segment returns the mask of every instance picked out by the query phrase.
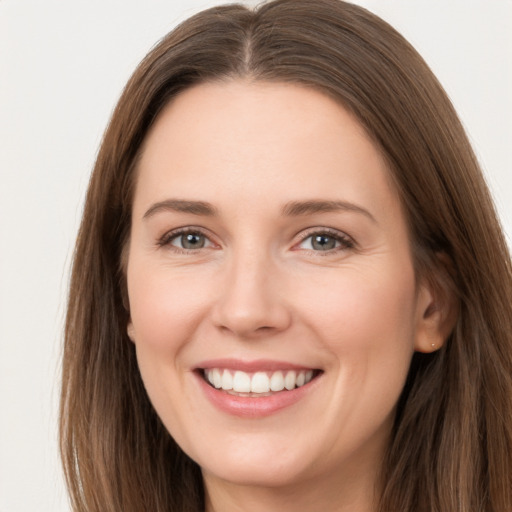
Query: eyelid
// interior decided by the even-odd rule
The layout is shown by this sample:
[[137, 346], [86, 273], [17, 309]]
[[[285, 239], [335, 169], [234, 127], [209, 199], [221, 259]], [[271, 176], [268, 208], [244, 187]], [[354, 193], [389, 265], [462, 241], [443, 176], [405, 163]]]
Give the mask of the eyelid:
[[[333, 228], [317, 226], [306, 229], [298, 234], [299, 240], [293, 245], [292, 250], [304, 250], [321, 256], [343, 251], [349, 249], [355, 248], [356, 244], [353, 238], [344, 232]], [[214, 239], [210, 231], [199, 226], [187, 225], [167, 231], [158, 239], [156, 245], [160, 247], [172, 247], [173, 251], [184, 253], [198, 252], [200, 249], [219, 248], [220, 246]], [[205, 237], [211, 245], [196, 249], [186, 249], [171, 245], [172, 240], [183, 234], [192, 234], [194, 233], [199, 234]], [[306, 240], [315, 235], [326, 235], [333, 238], [340, 243], [340, 246], [323, 251], [311, 249], [301, 249], [299, 246]]]
[[[332, 228], [322, 227], [313, 227], [305, 230], [298, 235], [300, 239], [293, 247], [294, 250], [305, 250], [321, 256], [326, 255], [356, 247], [356, 243], [353, 238], [344, 232]], [[315, 235], [327, 235], [337, 240], [342, 245], [333, 249], [322, 251], [318, 251], [311, 249], [301, 249], [299, 246], [306, 240]]]
[[[157, 240], [157, 246], [162, 247], [172, 247], [172, 250], [179, 252], [196, 252], [201, 249], [207, 249], [212, 247], [219, 247], [219, 245], [214, 241], [212, 236], [209, 231], [198, 226], [191, 226], [187, 225], [167, 231]], [[174, 246], [171, 244], [172, 240], [181, 235], [188, 234], [195, 234], [193, 233], [202, 235], [210, 242], [210, 246], [197, 249], [187, 249]]]

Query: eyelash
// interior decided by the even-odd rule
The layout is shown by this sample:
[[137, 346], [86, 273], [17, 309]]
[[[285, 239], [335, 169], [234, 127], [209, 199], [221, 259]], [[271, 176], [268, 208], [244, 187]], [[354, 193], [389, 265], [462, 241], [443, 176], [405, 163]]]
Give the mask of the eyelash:
[[210, 239], [208, 235], [204, 233], [202, 229], [193, 227], [188, 227], [184, 228], [180, 228], [166, 233], [158, 240], [157, 245], [160, 247], [165, 247], [170, 246], [172, 249], [174, 251], [181, 254], [189, 254], [193, 252], [197, 252], [201, 248], [197, 249], [189, 249], [177, 247], [172, 245], [172, 242], [179, 237], [185, 235], [197, 235], [203, 237], [211, 244], [213, 244]]
[[[322, 251], [323, 250], [305, 249], [305, 250], [318, 256], [325, 256], [345, 250], [354, 249], [356, 245], [351, 237], [339, 231], [328, 228], [313, 228], [301, 234], [299, 243], [295, 244], [294, 248], [298, 247], [311, 237], [315, 236], [324, 236], [327, 238], [331, 238], [340, 245], [334, 248]], [[182, 235], [197, 235], [205, 238], [210, 244], [214, 244], [206, 233], [200, 228], [189, 227], [185, 228], [181, 228], [165, 233], [157, 242], [158, 247], [171, 247], [173, 251], [182, 254], [190, 254], [206, 247], [201, 247], [197, 249], [189, 249], [173, 246], [172, 242]]]
[[323, 250], [305, 249], [309, 252], [321, 257], [331, 255], [338, 252], [353, 249], [357, 246], [356, 245], [353, 239], [347, 235], [334, 229], [326, 228], [313, 228], [300, 235], [301, 241], [293, 247], [296, 247], [302, 244], [307, 240], [315, 236], [324, 236], [333, 240], [340, 245], [334, 248], [322, 251]]

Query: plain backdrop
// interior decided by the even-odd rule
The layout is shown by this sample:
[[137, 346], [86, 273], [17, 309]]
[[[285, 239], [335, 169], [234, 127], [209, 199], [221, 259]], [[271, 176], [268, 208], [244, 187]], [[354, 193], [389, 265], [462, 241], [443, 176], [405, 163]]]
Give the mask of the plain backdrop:
[[[180, 21], [203, 8], [220, 3], [206, 0], [58, 0], [0, 0], [0, 512], [63, 512], [69, 510], [58, 458], [56, 435], [60, 353], [69, 268], [87, 182], [103, 132], [119, 94], [135, 66], [156, 41]], [[508, 237], [512, 234], [512, 0], [361, 0], [357, 2], [375, 12], [399, 29], [419, 50], [444, 85], [461, 116], [490, 183]]]

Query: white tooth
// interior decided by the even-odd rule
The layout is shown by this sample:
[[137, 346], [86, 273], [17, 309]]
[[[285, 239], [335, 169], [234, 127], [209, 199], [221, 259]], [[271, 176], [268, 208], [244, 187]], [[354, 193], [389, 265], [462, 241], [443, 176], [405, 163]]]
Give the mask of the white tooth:
[[297, 387], [303, 386], [305, 383], [305, 373], [304, 371], [300, 371], [297, 375], [296, 382]]
[[313, 376], [313, 372], [312, 370], [308, 370], [305, 375], [305, 383], [307, 383], [311, 381]]
[[210, 369], [209, 369], [205, 371], [205, 374], [207, 379], [210, 383], [210, 384], [214, 385], [213, 375], [213, 371]]
[[251, 380], [250, 376], [246, 373], [241, 371], [236, 371], [234, 375], [233, 382], [233, 390], [237, 392], [251, 392]]
[[251, 392], [258, 393], [268, 393], [270, 390], [270, 384], [269, 379], [266, 373], [262, 372], [258, 372], [253, 375], [251, 382]]
[[296, 372], [294, 371], [288, 371], [285, 378], [284, 382], [285, 384], [285, 388], [288, 390], [292, 390], [295, 388], [296, 380]]
[[217, 389], [221, 388], [222, 384], [222, 377], [219, 369], [215, 368], [213, 371], [213, 384]]
[[278, 371], [273, 373], [270, 379], [270, 390], [276, 392], [281, 391], [285, 388], [285, 383], [283, 375], [281, 371]]
[[233, 378], [229, 370], [224, 370], [223, 374], [222, 375], [222, 389], [225, 390], [231, 390], [233, 387]]

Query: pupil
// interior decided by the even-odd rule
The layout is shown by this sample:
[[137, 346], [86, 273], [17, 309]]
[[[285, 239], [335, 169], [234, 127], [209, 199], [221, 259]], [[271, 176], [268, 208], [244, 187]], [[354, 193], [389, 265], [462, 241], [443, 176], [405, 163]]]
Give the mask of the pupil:
[[182, 247], [186, 249], [195, 249], [204, 247], [204, 242], [205, 244], [204, 238], [202, 235], [194, 233], [190, 233], [188, 234], [182, 235]]
[[313, 237], [312, 245], [314, 249], [326, 251], [335, 248], [335, 243], [336, 243], [335, 239], [327, 235], [317, 235]]

